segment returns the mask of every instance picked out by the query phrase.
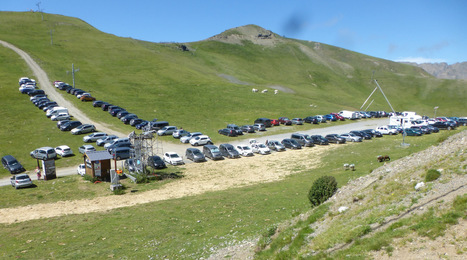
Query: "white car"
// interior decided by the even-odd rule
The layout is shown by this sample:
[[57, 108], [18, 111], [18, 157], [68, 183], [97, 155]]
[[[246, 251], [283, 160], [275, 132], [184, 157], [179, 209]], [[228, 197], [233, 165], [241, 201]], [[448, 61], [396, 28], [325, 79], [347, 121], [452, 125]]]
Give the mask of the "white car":
[[85, 164], [80, 164], [77, 168], [77, 174], [78, 174], [82, 176], [84, 176], [86, 174], [85, 169]]
[[245, 156], [245, 157], [248, 156], [252, 156], [254, 155], [252, 150], [250, 146], [246, 145], [238, 145], [236, 148], [240, 155]]
[[390, 135], [397, 135], [397, 129], [391, 128], [388, 126], [380, 126], [376, 128], [376, 132], [377, 131], [381, 132], [381, 134]]
[[58, 113], [58, 114], [51, 116], [51, 120], [53, 121], [70, 120], [70, 115], [67, 113]]
[[102, 132], [96, 132], [94, 133], [93, 133], [83, 137], [83, 142], [93, 142], [98, 140], [99, 139], [103, 138], [107, 136], [107, 134]]
[[173, 165], [183, 165], [184, 163], [183, 159], [176, 153], [174, 152], [166, 152], [163, 157], [163, 160], [167, 163]]
[[56, 154], [61, 156], [62, 157], [70, 156], [73, 155], [73, 152], [69, 146], [65, 145], [62, 145], [55, 148], [55, 150]]
[[201, 145], [212, 144], [212, 142], [210, 138], [206, 135], [198, 135], [200, 136], [196, 136], [190, 139], [190, 141], [189, 141], [192, 146], [197, 146]]
[[199, 136], [203, 134], [200, 132], [194, 132], [189, 134], [185, 136], [182, 136], [180, 139], [180, 141], [183, 143], [189, 143], [190, 139], [196, 136]]
[[253, 152], [256, 153], [262, 154], [263, 155], [272, 153], [271, 152], [270, 150], [265, 144], [256, 142], [250, 145]]

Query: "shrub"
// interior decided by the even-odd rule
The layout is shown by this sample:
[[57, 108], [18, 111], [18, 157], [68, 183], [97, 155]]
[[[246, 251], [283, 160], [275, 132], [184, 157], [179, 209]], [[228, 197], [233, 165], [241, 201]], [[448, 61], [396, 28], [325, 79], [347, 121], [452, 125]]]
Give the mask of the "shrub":
[[308, 197], [313, 207], [314, 206], [318, 206], [332, 196], [337, 190], [337, 182], [335, 178], [331, 176], [324, 176], [319, 178], [318, 178], [313, 184], [309, 192]]
[[430, 182], [435, 180], [439, 178], [441, 174], [438, 170], [434, 169], [430, 169], [429, 171], [428, 169], [425, 179], [426, 182]]
[[135, 175], [136, 181], [137, 184], [144, 183], [148, 183], [149, 181], [147, 174], [143, 173], [138, 173]]

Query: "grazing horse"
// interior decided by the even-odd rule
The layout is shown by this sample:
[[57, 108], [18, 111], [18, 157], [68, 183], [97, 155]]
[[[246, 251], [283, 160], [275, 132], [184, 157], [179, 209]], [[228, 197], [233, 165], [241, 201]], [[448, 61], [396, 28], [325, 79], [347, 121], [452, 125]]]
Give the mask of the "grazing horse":
[[378, 162], [389, 161], [390, 161], [390, 157], [387, 155], [382, 156], [384, 155], [382, 155], [381, 155], [377, 156], [377, 158]]

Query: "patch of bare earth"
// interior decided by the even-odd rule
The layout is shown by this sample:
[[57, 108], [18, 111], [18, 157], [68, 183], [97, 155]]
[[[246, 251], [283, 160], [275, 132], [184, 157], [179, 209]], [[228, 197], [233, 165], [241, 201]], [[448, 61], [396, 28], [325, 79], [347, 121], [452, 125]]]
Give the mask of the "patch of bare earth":
[[[165, 185], [160, 189], [139, 193], [133, 193], [117, 196], [108, 196], [85, 200], [61, 201], [55, 203], [39, 204], [13, 208], [6, 208], [0, 209], [0, 223], [11, 223], [43, 218], [47, 218], [72, 214], [83, 214], [93, 212], [102, 212], [118, 208], [127, 207], [152, 202], [197, 195], [207, 192], [216, 191], [268, 182], [278, 181], [295, 172], [287, 162], [295, 161], [295, 169], [309, 169], [317, 167], [320, 161], [320, 155], [325, 151], [331, 149], [336, 146], [320, 146], [298, 150], [290, 150], [286, 152], [276, 152], [269, 155], [256, 155], [252, 157], [237, 159], [226, 159], [222, 161], [209, 161], [205, 163], [191, 164], [186, 165], [183, 178]], [[296, 160], [297, 156], [304, 160]]]

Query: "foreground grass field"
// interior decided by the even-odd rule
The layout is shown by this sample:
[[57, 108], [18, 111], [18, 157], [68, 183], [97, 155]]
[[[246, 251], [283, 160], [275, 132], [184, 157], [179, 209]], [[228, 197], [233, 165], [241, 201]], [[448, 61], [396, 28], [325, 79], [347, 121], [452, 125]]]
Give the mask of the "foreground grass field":
[[[0, 232], [0, 244], [2, 248], [2, 257], [47, 258], [104, 258], [108, 257], [131, 258], [198, 258], [207, 256], [217, 249], [248, 239], [253, 239], [275, 227], [280, 223], [300, 214], [309, 211], [310, 205], [307, 199], [307, 193], [313, 181], [320, 176], [327, 175], [335, 176], [340, 186], [344, 185], [350, 180], [366, 175], [379, 166], [374, 158], [384, 147], [394, 160], [434, 145], [459, 131], [458, 130], [409, 139], [410, 146], [402, 149], [400, 136], [391, 136], [354, 145], [343, 145], [323, 156], [321, 167], [313, 170], [305, 169], [296, 169], [290, 161], [290, 168], [295, 174], [281, 181], [206, 193], [202, 195], [152, 203], [114, 210], [109, 212], [66, 216], [1, 226]], [[73, 193], [73, 185], [77, 188], [83, 184], [75, 175], [62, 179], [58, 179], [56, 183], [47, 182], [48, 189], [24, 189], [15, 193], [11, 191], [11, 187], [2, 187], [0, 191], [10, 200], [28, 200], [32, 202], [60, 200], [62, 186], [69, 193]], [[107, 188], [88, 183], [89, 189], [81, 188], [64, 199], [78, 199], [104, 195]], [[342, 165], [345, 161], [357, 164], [357, 170], [353, 172], [343, 170]], [[161, 183], [150, 183], [157, 189]], [[305, 160], [308, 158], [297, 158], [297, 160]], [[8, 207], [15, 206], [11, 202]], [[106, 196], [112, 196], [109, 191]]]

